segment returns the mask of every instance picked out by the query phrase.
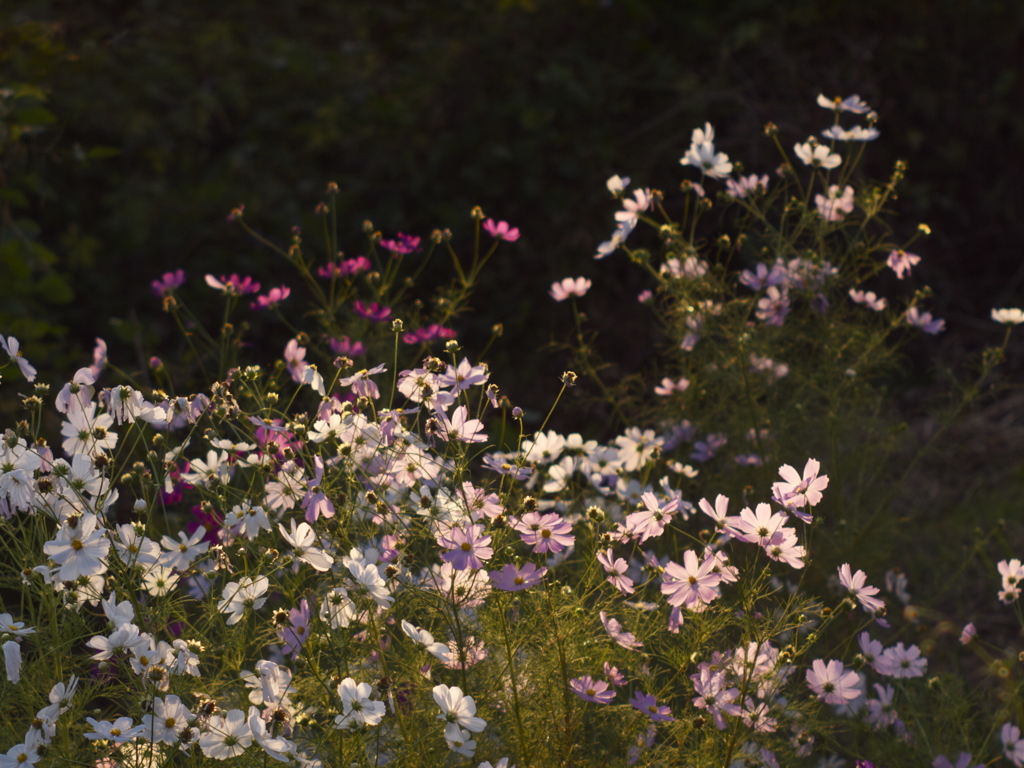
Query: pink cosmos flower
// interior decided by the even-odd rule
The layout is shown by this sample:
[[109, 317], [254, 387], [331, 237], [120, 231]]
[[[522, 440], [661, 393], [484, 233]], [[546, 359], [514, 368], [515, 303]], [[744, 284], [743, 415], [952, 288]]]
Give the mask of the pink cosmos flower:
[[854, 189], [848, 185], [840, 192], [839, 185], [830, 185], [826, 195], [819, 194], [815, 195], [815, 205], [820, 216], [827, 221], [836, 222], [844, 220], [845, 216], [854, 210]]
[[688, 550], [684, 553], [683, 566], [671, 561], [666, 566], [662, 578], [661, 593], [667, 596], [667, 602], [673, 606], [684, 606], [689, 609], [699, 612], [708, 604], [719, 596], [718, 586], [721, 581], [721, 574], [713, 570], [717, 563], [715, 557], [707, 557], [700, 563], [694, 550]]
[[548, 513], [528, 512], [517, 521], [512, 524], [512, 528], [519, 532], [523, 541], [534, 548], [533, 552], [538, 554], [547, 552], [556, 553], [567, 547], [573, 546], [575, 538], [572, 532], [572, 526], [555, 512]]
[[186, 280], [186, 272], [182, 269], [178, 269], [172, 272], [166, 272], [162, 276], [151, 283], [151, 288], [154, 294], [158, 297], [162, 297], [168, 295], [175, 289], [184, 284]]
[[634, 650], [643, 647], [643, 643], [638, 640], [632, 633], [625, 631], [621, 624], [615, 619], [607, 616], [606, 612], [600, 611], [599, 617], [605, 630], [614, 641], [627, 650]]
[[628, 565], [624, 558], [614, 558], [613, 550], [610, 548], [597, 554], [597, 558], [606, 573], [610, 574], [606, 580], [619, 590], [625, 596], [635, 593], [634, 581], [625, 575]]
[[917, 265], [921, 259], [919, 255], [908, 253], [899, 249], [895, 249], [889, 253], [887, 260], [887, 264], [895, 273], [897, 278], [902, 280], [909, 274], [913, 266]]
[[859, 688], [860, 677], [856, 671], [846, 671], [841, 661], [833, 660], [826, 663], [819, 659], [812, 662], [812, 669], [806, 671], [806, 678], [809, 686], [822, 701], [829, 704], [842, 704], [858, 697], [861, 692]]
[[880, 589], [872, 586], [866, 586], [866, 575], [861, 569], [852, 574], [849, 563], [845, 563], [838, 568], [840, 582], [865, 610], [871, 613], [876, 613], [884, 610], [885, 606], [884, 601], [873, 596], [879, 593]]
[[484, 533], [484, 526], [479, 524], [469, 524], [471, 525], [453, 527], [441, 540], [440, 544], [449, 550], [441, 555], [441, 559], [452, 564], [454, 570], [478, 569], [483, 567], [483, 561], [493, 557], [494, 549], [490, 546], [492, 537]]
[[253, 280], [250, 276], [240, 277], [236, 274], [232, 274], [230, 277], [222, 275], [219, 280], [209, 273], [205, 277], [205, 281], [210, 287], [232, 296], [254, 294], [259, 292], [261, 284]]
[[633, 535], [639, 535], [641, 544], [645, 543], [648, 539], [661, 536], [679, 506], [679, 498], [673, 498], [662, 506], [653, 492], [646, 492], [641, 495], [642, 506], [636, 512], [630, 513], [626, 519], [626, 526]]
[[270, 309], [277, 306], [290, 295], [290, 288], [286, 286], [271, 288], [265, 296], [258, 296], [255, 301], [250, 303], [250, 308], [256, 310]]
[[563, 280], [553, 283], [549, 291], [549, 295], [556, 301], [561, 302], [572, 296], [582, 297], [588, 292], [592, 284], [590, 280], [582, 277], [577, 278], [564, 278]]
[[607, 704], [614, 700], [616, 693], [609, 689], [609, 684], [602, 680], [595, 681], [591, 676], [583, 676], [570, 680], [569, 687], [579, 698], [583, 700], [601, 704]]
[[644, 693], [638, 690], [630, 701], [632, 706], [650, 718], [652, 722], [669, 722], [675, 720], [668, 706], [658, 706], [655, 696]]
[[849, 294], [850, 298], [856, 303], [864, 304], [874, 311], [881, 311], [885, 309], [888, 301], [884, 298], [879, 298], [874, 292], [870, 291], [865, 292], [857, 289], [850, 289]]
[[534, 563], [526, 563], [520, 568], [512, 564], [505, 564], [500, 571], [490, 571], [488, 575], [496, 588], [504, 591], [515, 592], [527, 589], [539, 583], [548, 570], [544, 567], [538, 568]]
[[494, 219], [488, 218], [482, 224], [483, 229], [492, 237], [498, 239], [502, 239], [508, 242], [514, 242], [519, 239], [520, 233], [518, 228], [512, 227], [506, 222], [502, 221], [495, 223]]
[[818, 476], [820, 464], [816, 459], [808, 459], [803, 472], [803, 478], [791, 465], [783, 465], [778, 471], [784, 482], [778, 482], [773, 485], [773, 498], [779, 503], [791, 511], [808, 506], [814, 507], [822, 500], [822, 492], [828, 485], [829, 480], [827, 475]]

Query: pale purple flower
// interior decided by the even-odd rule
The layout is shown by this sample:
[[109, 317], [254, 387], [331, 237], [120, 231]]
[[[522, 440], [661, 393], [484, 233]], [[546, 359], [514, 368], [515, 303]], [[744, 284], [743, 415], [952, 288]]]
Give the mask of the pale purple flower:
[[890, 253], [887, 259], [887, 264], [895, 273], [897, 278], [902, 280], [909, 274], [914, 266], [921, 262], [921, 258], [919, 255], [906, 252], [900, 249], [894, 249]]
[[644, 693], [638, 690], [630, 701], [632, 706], [650, 718], [652, 722], [669, 722], [675, 720], [668, 706], [658, 706], [657, 701], [655, 696]]
[[856, 599], [865, 610], [870, 613], [876, 613], [884, 610], [885, 606], [884, 601], [873, 596], [879, 593], [879, 588], [871, 586], [866, 586], [866, 575], [861, 569], [852, 574], [850, 564], [845, 563], [838, 568], [840, 584], [847, 589], [850, 595]]
[[757, 176], [755, 173], [735, 179], [730, 178], [726, 180], [726, 191], [729, 196], [735, 199], [745, 198], [749, 195], [756, 193], [764, 193], [767, 189], [770, 178], [766, 175]]
[[633, 634], [625, 630], [622, 626], [616, 619], [607, 616], [606, 612], [600, 611], [599, 617], [608, 635], [617, 643], [628, 650], [634, 650], [643, 647], [643, 643], [636, 638]]
[[758, 300], [755, 312], [757, 318], [768, 325], [783, 326], [786, 318], [790, 311], [789, 288], [770, 285], [766, 290], [765, 295]]
[[955, 765], [944, 755], [938, 755], [932, 763], [933, 768], [985, 768], [985, 763], [980, 763], [976, 764], [971, 753], [961, 752]]
[[917, 645], [912, 645], [906, 649], [903, 643], [899, 642], [893, 647], [885, 650], [876, 662], [875, 668], [880, 674], [897, 678], [907, 678], [920, 677], [924, 675], [927, 667], [927, 659], [923, 658]]
[[850, 288], [849, 292], [849, 296], [855, 303], [864, 304], [874, 311], [881, 311], [885, 309], [888, 301], [884, 298], [880, 298], [872, 291], [864, 291]]
[[773, 485], [773, 498], [789, 510], [798, 509], [808, 506], [814, 507], [821, 502], [822, 492], [828, 486], [829, 480], [827, 474], [819, 477], [820, 463], [815, 459], [808, 459], [802, 477], [791, 465], [784, 465], [778, 469], [783, 482], [778, 482]]
[[874, 127], [865, 127], [858, 125], [853, 126], [849, 129], [844, 129], [840, 126], [834, 125], [822, 131], [822, 135], [826, 138], [838, 141], [858, 141], [862, 142], [871, 141], [879, 137], [880, 131]]
[[859, 696], [860, 692], [858, 685], [861, 677], [854, 671], [846, 671], [841, 661], [833, 660], [826, 663], [819, 659], [812, 662], [812, 669], [806, 671], [807, 684], [821, 700], [829, 704], [842, 704]]
[[525, 590], [539, 583], [547, 572], [547, 568], [538, 568], [534, 563], [526, 563], [520, 568], [512, 564], [505, 564], [500, 571], [495, 570], [489, 572], [489, 576], [495, 587], [500, 590], [512, 592]]
[[602, 704], [607, 704], [614, 700], [616, 693], [609, 689], [609, 684], [602, 680], [594, 680], [589, 674], [581, 677], [570, 680], [569, 685], [570, 689], [582, 700]]
[[946, 329], [944, 319], [936, 319], [928, 312], [920, 312], [916, 306], [911, 306], [906, 313], [906, 320], [908, 324], [919, 328], [924, 332], [932, 335], [936, 335]]
[[837, 97], [830, 99], [819, 93], [816, 103], [823, 108], [839, 112], [848, 112], [854, 114], [865, 114], [870, 111], [870, 107], [856, 94], [849, 96], [844, 99]]
[[854, 210], [854, 189], [847, 184], [841, 192], [838, 185], [830, 185], [825, 195], [819, 194], [815, 195], [815, 205], [820, 216], [827, 221], [836, 222], [844, 220], [845, 216]]
[[455, 570], [478, 569], [483, 567], [483, 561], [493, 557], [494, 549], [490, 546], [492, 537], [485, 534], [484, 526], [479, 524], [470, 524], [452, 528], [442, 537], [440, 543], [449, 550], [440, 556], [443, 561], [451, 563]]
[[297, 658], [302, 648], [308, 639], [309, 635], [311, 612], [307, 598], [302, 598], [298, 608], [289, 609], [289, 625], [278, 630], [278, 637], [282, 644], [282, 653], [291, 654], [293, 659]]
[[553, 512], [549, 513], [527, 512], [518, 520], [513, 523], [511, 527], [520, 533], [522, 539], [526, 544], [534, 547], [534, 552], [539, 554], [547, 552], [556, 553], [567, 547], [573, 546], [575, 538], [572, 532], [572, 525], [566, 521], [559, 515]]

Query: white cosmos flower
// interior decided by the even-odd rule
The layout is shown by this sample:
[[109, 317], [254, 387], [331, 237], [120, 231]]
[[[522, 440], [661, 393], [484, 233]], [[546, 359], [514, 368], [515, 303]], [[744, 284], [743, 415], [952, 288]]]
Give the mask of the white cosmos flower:
[[294, 557], [311, 565], [315, 570], [323, 572], [329, 570], [334, 561], [333, 557], [317, 547], [312, 546], [317, 542], [317, 537], [311, 526], [307, 522], [296, 523], [294, 518], [290, 522], [291, 529], [290, 533], [281, 523], [278, 527], [282, 536], [294, 549]]
[[241, 755], [252, 742], [253, 735], [247, 720], [246, 713], [241, 710], [233, 709], [222, 715], [213, 715], [208, 722], [206, 732], [199, 737], [199, 745], [205, 755], [214, 759], [223, 760]]
[[43, 550], [53, 561], [61, 566], [59, 577], [61, 581], [72, 582], [82, 576], [89, 577], [106, 573], [106, 559], [110, 546], [105, 529], [99, 528], [99, 519], [95, 514], [87, 513], [77, 519], [73, 527], [66, 522], [58, 531], [55, 539], [44, 544]]
[[999, 309], [993, 308], [991, 311], [991, 319], [996, 322], [1006, 325], [1016, 325], [1024, 323], [1024, 310], [1017, 308], [1003, 308]]
[[345, 730], [350, 730], [364, 726], [374, 726], [380, 723], [386, 713], [385, 703], [371, 699], [372, 689], [368, 683], [357, 683], [351, 678], [346, 678], [338, 685], [337, 692], [342, 701], [342, 713], [335, 718], [335, 728]]
[[15, 640], [8, 640], [2, 645], [5, 664], [5, 670], [7, 678], [11, 683], [18, 683], [20, 679], [20, 675], [22, 664], [22, 659], [19, 642]]
[[796, 154], [803, 163], [810, 166], [831, 169], [841, 165], [842, 159], [840, 155], [832, 152], [828, 147], [820, 144], [811, 136], [806, 143], [793, 145]]
[[224, 587], [222, 600], [218, 604], [218, 611], [229, 614], [226, 623], [231, 626], [237, 623], [242, 619], [247, 607], [257, 610], [263, 606], [267, 599], [264, 595], [270, 585], [267, 576], [261, 576], [255, 579], [248, 577], [243, 577], [237, 582], [230, 582]]
[[476, 716], [476, 704], [472, 697], [464, 695], [463, 691], [457, 686], [450, 687], [441, 683], [433, 688], [433, 698], [442, 711], [436, 718], [457, 725], [475, 733], [483, 731], [487, 723], [482, 719]]

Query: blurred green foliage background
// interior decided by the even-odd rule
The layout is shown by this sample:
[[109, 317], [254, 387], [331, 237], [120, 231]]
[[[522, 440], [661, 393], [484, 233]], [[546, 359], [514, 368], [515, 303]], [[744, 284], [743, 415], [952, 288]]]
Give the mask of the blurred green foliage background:
[[610, 354], [627, 367], [642, 366], [653, 347], [647, 325], [631, 325], [615, 307], [633, 300], [641, 284], [622, 261], [592, 262], [595, 245], [611, 233], [613, 209], [603, 183], [614, 172], [671, 193], [684, 175], [678, 164], [694, 127], [712, 121], [721, 147], [749, 171], [772, 172], [778, 160], [761, 130], [772, 119], [788, 146], [827, 125], [828, 115], [813, 104], [816, 95], [861, 95], [880, 113], [882, 137], [871, 149], [868, 173], [882, 179], [900, 157], [911, 169], [897, 208], [908, 234], [922, 221], [935, 233], [915, 249], [925, 258], [920, 274], [936, 290], [935, 309], [951, 327], [943, 344], [953, 356], [995, 341], [1000, 330], [986, 320], [990, 306], [1020, 305], [1024, 288], [1023, 108], [1024, 4], [994, 0], [836, 1], [692, 0], [426, 0], [268, 3], [249, 0], [155, 2], [20, 0], [0, 12], [0, 330], [22, 337], [26, 354], [41, 369], [70, 371], [87, 362], [94, 335], [105, 336], [122, 367], [142, 366], [148, 345], [172, 334], [148, 283], [164, 271], [183, 266], [200, 296], [204, 273], [250, 272], [267, 287], [290, 280], [290, 268], [224, 220], [231, 207], [244, 202], [248, 221], [273, 240], [287, 245], [293, 224], [315, 233], [312, 211], [329, 180], [339, 182], [347, 256], [361, 253], [365, 218], [387, 235], [449, 227], [468, 244], [471, 205], [519, 227], [524, 235], [489, 268], [474, 317], [458, 330], [479, 348], [497, 321], [506, 329], [492, 356], [500, 383], [512, 394], [529, 393], [539, 379], [548, 394], [561, 361], [538, 354], [530, 339], [558, 337], [566, 316], [545, 295], [551, 280], [581, 274], [594, 278], [593, 319]]

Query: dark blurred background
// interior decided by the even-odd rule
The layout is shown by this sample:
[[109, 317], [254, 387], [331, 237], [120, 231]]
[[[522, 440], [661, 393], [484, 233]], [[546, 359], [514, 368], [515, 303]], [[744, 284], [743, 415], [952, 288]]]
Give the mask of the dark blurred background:
[[694, 127], [712, 121], [720, 146], [750, 172], [772, 172], [778, 158], [761, 131], [769, 119], [779, 125], [786, 147], [829, 124], [829, 115], [814, 104], [815, 96], [861, 94], [879, 113], [882, 138], [868, 148], [867, 175], [885, 179], [897, 158], [907, 159], [910, 173], [896, 202], [898, 238], [927, 221], [934, 233], [914, 248], [925, 259], [918, 275], [934, 289], [933, 309], [950, 326], [946, 337], [915, 358], [920, 367], [968, 355], [1001, 337], [987, 317], [990, 307], [1024, 304], [1024, 185], [1020, 180], [1024, 139], [1024, 4], [997, 0], [719, 1], [603, 0], [427, 0], [269, 3], [244, 0], [156, 2], [21, 0], [0, 10], [0, 207], [0, 330], [19, 336], [37, 368], [70, 372], [85, 363], [95, 335], [106, 337], [114, 359], [131, 369], [148, 347], [174, 334], [147, 286], [159, 273], [183, 267], [198, 298], [204, 273], [250, 272], [266, 286], [295, 282], [289, 266], [224, 220], [231, 207], [244, 202], [248, 221], [270, 239], [287, 245], [292, 225], [302, 225], [312, 248], [320, 244], [312, 211], [329, 180], [338, 182], [345, 254], [364, 252], [363, 219], [388, 235], [450, 227], [463, 251], [471, 241], [471, 206], [521, 228], [520, 242], [502, 248], [485, 277], [474, 315], [457, 325], [470, 350], [483, 344], [497, 321], [506, 329], [490, 355], [503, 389], [526, 400], [541, 380], [546, 398], [564, 362], [536, 342], [566, 337], [568, 312], [545, 295], [549, 282], [569, 275], [594, 278], [593, 320], [607, 351], [640, 368], [652, 349], [647, 321], [631, 326], [620, 306], [633, 300], [642, 283], [620, 256], [595, 264], [594, 247], [612, 231], [614, 209], [603, 183], [614, 172], [672, 193], [684, 175], [678, 163]]

